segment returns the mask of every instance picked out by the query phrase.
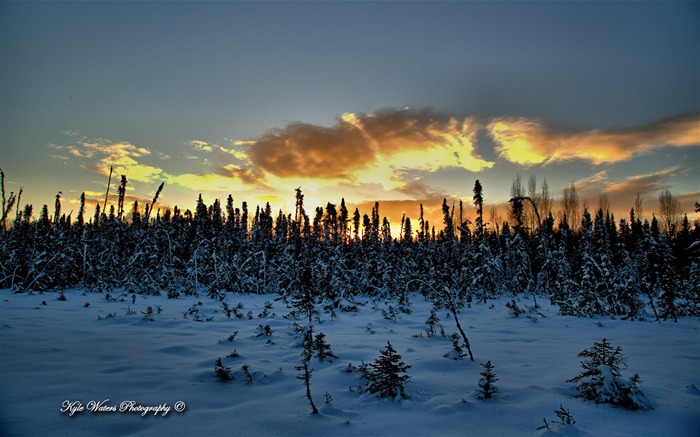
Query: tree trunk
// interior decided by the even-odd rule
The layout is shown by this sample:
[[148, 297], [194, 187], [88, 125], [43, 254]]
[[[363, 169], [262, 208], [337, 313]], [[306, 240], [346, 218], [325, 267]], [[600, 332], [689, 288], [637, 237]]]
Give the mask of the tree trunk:
[[463, 339], [471, 361], [475, 361], [470, 347], [470, 343], [467, 336], [462, 328], [457, 315], [457, 310], [456, 306], [450, 298], [450, 308], [457, 327]]

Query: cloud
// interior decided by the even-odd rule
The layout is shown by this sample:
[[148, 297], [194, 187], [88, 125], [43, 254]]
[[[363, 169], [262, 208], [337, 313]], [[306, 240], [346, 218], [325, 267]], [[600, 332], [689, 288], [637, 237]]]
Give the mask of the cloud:
[[52, 149], [67, 151], [68, 156], [62, 155], [53, 155], [58, 159], [68, 159], [77, 161], [80, 167], [103, 176], [109, 176], [111, 166], [117, 175], [127, 175], [130, 181], [145, 182], [152, 182], [170, 177], [163, 169], [143, 163], [143, 158], [149, 156], [153, 153], [148, 148], [138, 147], [127, 142], [114, 142], [103, 139], [94, 139], [80, 138], [77, 143], [65, 146], [49, 145]]
[[644, 154], [667, 146], [682, 147], [700, 145], [700, 118], [696, 115], [687, 115], [629, 129], [613, 130], [592, 130], [578, 133], [558, 132], [547, 128], [537, 121], [521, 118], [500, 118], [492, 120], [485, 128], [496, 144], [496, 150], [502, 158], [525, 166], [577, 159], [587, 160], [594, 164], [613, 163], [628, 160], [640, 154]]
[[637, 191], [642, 195], [658, 192], [669, 187], [668, 179], [676, 174], [680, 167], [676, 166], [670, 168], [664, 169], [657, 172], [640, 175], [634, 175], [622, 181], [609, 184], [606, 188], [606, 192], [619, 196], [625, 196], [629, 198], [635, 198]]
[[577, 180], [573, 183], [578, 187], [582, 187], [584, 190], [594, 185], [600, 184], [608, 179], [608, 170], [604, 170], [594, 173], [589, 176]]
[[[195, 139], [187, 142], [197, 151], [206, 153], [205, 157], [197, 156], [189, 156], [188, 159], [196, 160], [207, 167], [207, 174], [214, 175], [228, 179], [232, 182], [236, 182], [255, 187], [265, 187], [260, 172], [256, 169], [252, 167], [246, 153], [238, 146], [232, 142], [233, 148], [224, 147], [217, 144]], [[194, 184], [202, 185], [202, 180], [206, 181], [205, 185], [217, 178], [202, 179], [202, 175], [191, 175], [182, 175], [173, 179], [179, 183], [186, 183], [187, 180], [200, 180]], [[215, 184], [221, 185], [220, 181]]]
[[374, 152], [358, 130], [344, 123], [334, 128], [328, 128], [302, 123], [294, 123], [281, 130], [276, 130], [264, 135], [249, 146], [249, 157], [254, 164], [264, 171], [279, 177], [306, 177], [347, 179], [351, 177], [351, 171], [358, 169], [375, 159]]
[[[187, 144], [191, 145], [195, 150], [210, 153], [215, 153], [218, 155], [229, 155], [234, 158], [241, 161], [247, 161], [247, 154], [237, 148], [227, 148], [213, 143], [209, 143], [205, 141], [195, 139], [187, 142]], [[237, 147], [245, 144], [245, 142], [232, 142], [232, 144]]]
[[248, 146], [247, 156], [252, 164], [263, 172], [282, 178], [300, 178], [332, 179], [354, 183], [379, 182], [386, 186], [401, 186], [399, 173], [403, 169], [413, 169], [431, 172], [450, 166], [461, 167], [473, 171], [479, 171], [495, 164], [479, 157], [474, 146], [477, 124], [473, 119], [459, 119], [427, 109], [419, 111], [409, 109], [397, 110], [392, 109], [364, 114], [348, 113], [339, 118], [333, 127], [325, 127], [304, 123], [293, 123], [282, 129], [273, 130], [252, 141], [235, 143]]
[[199, 140], [192, 140], [187, 143], [192, 146], [195, 150], [207, 152], [211, 152], [214, 150], [213, 149], [207, 142]]
[[[678, 174], [681, 170], [681, 166], [674, 166], [656, 172], [632, 176], [620, 181], [607, 184], [601, 191], [605, 191], [609, 196], [612, 205], [617, 207], [620, 211], [621, 216], [625, 216], [633, 205], [638, 192], [643, 199], [644, 210], [646, 218], [650, 218], [652, 212], [658, 210], [658, 196], [661, 191], [667, 189], [672, 189], [672, 185], [669, 180]], [[692, 216], [694, 212], [694, 202], [700, 200], [700, 192], [683, 193], [673, 192], [674, 196], [680, 201], [684, 212]]]
[[[658, 202], [658, 194], [663, 190], [671, 187], [670, 179], [678, 175], [681, 170], [681, 166], [673, 166], [655, 172], [629, 176], [623, 179], [615, 181], [608, 180], [608, 170], [598, 172], [588, 177], [575, 181], [581, 200], [592, 213], [598, 208], [598, 196], [603, 193], [607, 195], [612, 209], [618, 217], [626, 217], [630, 209], [634, 206], [637, 193], [642, 197], [646, 216], [650, 216], [655, 209]], [[684, 195], [684, 208], [691, 212], [693, 203], [688, 199], [693, 196]]]
[[262, 181], [258, 172], [249, 168], [244, 168], [234, 164], [226, 164], [228, 165], [219, 166], [214, 169], [214, 173], [225, 178], [237, 180], [245, 185], [261, 187], [267, 187]]
[[395, 190], [406, 195], [411, 199], [440, 199], [449, 197], [445, 192], [433, 189], [427, 185], [421, 180], [417, 179], [418, 180], [413, 180], [406, 183], [401, 187]]

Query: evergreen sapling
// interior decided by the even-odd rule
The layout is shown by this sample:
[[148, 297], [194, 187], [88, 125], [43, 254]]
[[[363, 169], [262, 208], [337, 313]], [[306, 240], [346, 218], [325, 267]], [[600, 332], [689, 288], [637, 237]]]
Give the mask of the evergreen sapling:
[[408, 398], [405, 392], [405, 384], [410, 381], [411, 377], [405, 373], [411, 366], [404, 363], [400, 354], [397, 353], [389, 341], [386, 348], [380, 352], [380, 356], [373, 362], [368, 364], [362, 375], [367, 379], [366, 389], [372, 394], [376, 394], [380, 397], [389, 397], [394, 398], [398, 396], [402, 398]]
[[331, 361], [338, 358], [337, 356], [333, 354], [330, 344], [326, 342], [324, 333], [320, 332], [315, 336], [314, 346], [313, 344], [318, 360], [322, 361], [326, 360]]
[[483, 400], [492, 398], [497, 391], [497, 389], [494, 384], [498, 379], [494, 372], [494, 367], [489, 360], [485, 363], [480, 363], [485, 369], [479, 374], [482, 376], [478, 383], [479, 389], [477, 392], [477, 398]]

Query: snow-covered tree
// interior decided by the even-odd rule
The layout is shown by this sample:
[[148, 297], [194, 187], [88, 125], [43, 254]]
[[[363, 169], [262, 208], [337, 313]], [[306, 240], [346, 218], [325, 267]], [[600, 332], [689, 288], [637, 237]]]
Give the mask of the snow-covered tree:
[[509, 292], [515, 295], [527, 291], [533, 279], [529, 249], [523, 233], [516, 233], [512, 240], [507, 241], [506, 249], [503, 255], [502, 267], [503, 271], [503, 279], [502, 286], [504, 292]]
[[601, 342], [594, 342], [593, 346], [580, 352], [578, 356], [584, 358], [581, 362], [583, 371], [578, 375], [566, 381], [576, 383], [580, 398], [598, 403], [605, 403], [629, 409], [652, 409], [651, 405], [640, 389], [641, 378], [636, 374], [628, 380], [623, 379], [621, 375], [621, 369], [627, 367], [626, 360], [621, 347], [615, 347], [604, 337]]
[[653, 295], [658, 296], [658, 303], [659, 317], [666, 319], [670, 318], [675, 321], [680, 311], [677, 306], [677, 302], [680, 286], [673, 263], [674, 257], [669, 243], [667, 234], [661, 234], [655, 247], [655, 251], [650, 254], [654, 280], [653, 283], [656, 290]]
[[502, 267], [499, 257], [494, 254], [492, 250], [488, 239], [477, 240], [478, 247], [469, 252], [472, 257], [471, 264], [473, 268], [471, 287], [475, 292], [478, 299], [484, 303], [490, 298], [495, 298], [499, 285], [502, 281]]

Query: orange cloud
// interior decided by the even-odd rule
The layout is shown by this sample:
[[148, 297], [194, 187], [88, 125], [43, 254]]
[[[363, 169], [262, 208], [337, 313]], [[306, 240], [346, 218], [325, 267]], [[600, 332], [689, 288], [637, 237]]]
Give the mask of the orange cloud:
[[284, 130], [277, 130], [264, 135], [249, 147], [249, 157], [254, 164], [264, 171], [280, 177], [290, 177], [295, 176], [321, 178], [333, 177], [350, 178], [352, 171], [374, 160], [374, 151], [363, 138], [360, 132], [347, 124], [343, 124], [335, 128], [328, 128], [301, 123], [288, 125]]
[[303, 178], [344, 180], [353, 183], [380, 183], [386, 187], [402, 186], [398, 172], [403, 169], [412, 169], [433, 172], [441, 168], [454, 166], [476, 171], [490, 167], [494, 164], [479, 157], [474, 146], [477, 124], [471, 118], [462, 120], [429, 110], [416, 111], [409, 109], [399, 110], [388, 110], [364, 114], [344, 114], [333, 127], [324, 127], [303, 123], [292, 123], [285, 128], [272, 131], [253, 141], [235, 144], [248, 146], [247, 156], [253, 166], [270, 175], [281, 178]]
[[637, 192], [643, 195], [651, 193], [655, 193], [664, 189], [668, 188], [668, 184], [667, 179], [673, 176], [680, 168], [676, 166], [652, 173], [632, 176], [622, 181], [609, 184], [605, 191], [616, 196], [625, 196], [628, 198], [633, 199]]
[[700, 118], [696, 115], [688, 115], [634, 128], [608, 131], [594, 130], [578, 133], [556, 132], [545, 127], [539, 122], [522, 118], [513, 119], [501, 118], [492, 121], [485, 127], [496, 144], [496, 151], [504, 158], [515, 163], [525, 165], [545, 164], [553, 162], [577, 159], [587, 160], [595, 164], [612, 163], [628, 160], [637, 155], [647, 153], [667, 146], [678, 147], [700, 145]]
[[[575, 181], [582, 204], [586, 206], [592, 214], [598, 207], [598, 199], [600, 194], [607, 195], [611, 209], [618, 219], [628, 217], [630, 209], [634, 207], [637, 194], [643, 199], [644, 218], [650, 219], [652, 214], [658, 207], [658, 196], [661, 191], [672, 187], [670, 179], [677, 176], [681, 170], [681, 166], [673, 166], [655, 172], [629, 176], [620, 180], [614, 181], [608, 180], [608, 171], [604, 170], [582, 179]], [[692, 215], [694, 211], [694, 202], [700, 199], [700, 192], [686, 193], [679, 193], [673, 192], [674, 196], [681, 201], [683, 211]]]

